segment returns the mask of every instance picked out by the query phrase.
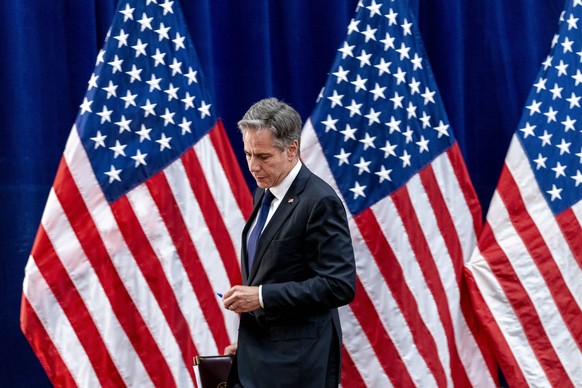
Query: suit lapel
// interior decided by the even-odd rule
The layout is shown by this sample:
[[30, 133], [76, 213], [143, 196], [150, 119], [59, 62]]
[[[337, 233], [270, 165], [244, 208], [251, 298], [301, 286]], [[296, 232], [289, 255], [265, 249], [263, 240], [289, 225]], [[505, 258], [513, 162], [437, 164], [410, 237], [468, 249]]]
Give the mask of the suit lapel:
[[[310, 174], [309, 170], [303, 165], [299, 173], [282, 200], [277, 209], [263, 231], [257, 245], [256, 256], [249, 274], [248, 284], [251, 284], [256, 276], [264, 255], [271, 242], [279, 230], [281, 226], [289, 217], [296, 208], [300, 202], [300, 194], [304, 189]], [[256, 213], [256, 209], [254, 209], [253, 214]], [[246, 241], [246, 233], [245, 235], [245, 243]], [[248, 224], [245, 228], [248, 229]]]

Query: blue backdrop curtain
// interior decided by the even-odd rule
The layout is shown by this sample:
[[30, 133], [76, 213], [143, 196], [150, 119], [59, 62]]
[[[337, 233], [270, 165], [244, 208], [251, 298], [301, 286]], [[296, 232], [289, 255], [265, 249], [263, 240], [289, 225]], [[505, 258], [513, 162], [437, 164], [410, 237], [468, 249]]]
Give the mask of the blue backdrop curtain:
[[[24, 269], [50, 188], [69, 132], [86, 89], [96, 58], [112, 19], [117, 0], [1, 0], [0, 5], [0, 238], [0, 289], [2, 296], [0, 323], [0, 386], [49, 386], [49, 382], [19, 328], [19, 312]], [[497, 182], [511, 135], [515, 131], [525, 100], [543, 60], [548, 53], [565, 1], [499, 0], [412, 0], [411, 2], [450, 121], [466, 160], [471, 177], [485, 212]], [[217, 112], [222, 118], [251, 190], [254, 185], [244, 166], [241, 140], [235, 123], [253, 102], [267, 96], [276, 96], [293, 105], [305, 119], [309, 116], [357, 4], [357, 0], [181, 0], [186, 20], [213, 96]]]

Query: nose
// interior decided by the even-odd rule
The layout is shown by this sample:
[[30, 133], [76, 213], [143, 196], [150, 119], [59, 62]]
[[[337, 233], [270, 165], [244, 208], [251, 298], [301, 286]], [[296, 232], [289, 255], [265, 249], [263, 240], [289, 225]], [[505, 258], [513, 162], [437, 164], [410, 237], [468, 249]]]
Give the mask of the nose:
[[249, 166], [249, 170], [252, 172], [258, 172], [260, 169], [260, 164], [257, 158], [253, 157], [251, 157], [248, 162]]

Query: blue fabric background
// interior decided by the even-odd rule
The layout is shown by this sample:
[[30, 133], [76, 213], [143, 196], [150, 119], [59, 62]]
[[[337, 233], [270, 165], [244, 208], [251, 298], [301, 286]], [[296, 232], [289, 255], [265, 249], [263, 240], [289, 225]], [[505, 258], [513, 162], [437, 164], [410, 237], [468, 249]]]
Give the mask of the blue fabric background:
[[[19, 328], [19, 311], [24, 269], [60, 158], [93, 69], [96, 56], [111, 22], [117, 0], [1, 0], [0, 5], [0, 273], [0, 386], [14, 387], [51, 386]], [[452, 126], [466, 160], [473, 182], [485, 212], [498, 179], [510, 138], [517, 126], [525, 100], [543, 60], [548, 53], [565, 1], [499, 0], [411, 0], [439, 88]], [[255, 187], [246, 169], [236, 122], [253, 102], [268, 96], [276, 96], [293, 105], [305, 119], [309, 116], [356, 6], [357, 0], [182, 0], [183, 10], [219, 114], [223, 120], [250, 187]]]

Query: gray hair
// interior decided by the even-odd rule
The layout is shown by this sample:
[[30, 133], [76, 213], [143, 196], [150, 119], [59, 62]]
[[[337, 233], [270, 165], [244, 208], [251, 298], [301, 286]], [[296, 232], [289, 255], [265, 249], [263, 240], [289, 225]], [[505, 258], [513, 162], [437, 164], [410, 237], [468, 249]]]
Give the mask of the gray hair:
[[[273, 134], [274, 142], [274, 146], [284, 152], [296, 139], [299, 145], [302, 125], [301, 118], [297, 111], [287, 104], [275, 98], [268, 98], [259, 101], [252, 105], [238, 123], [238, 126], [242, 133], [248, 130], [269, 130]], [[296, 155], [299, 156], [299, 147]]]

